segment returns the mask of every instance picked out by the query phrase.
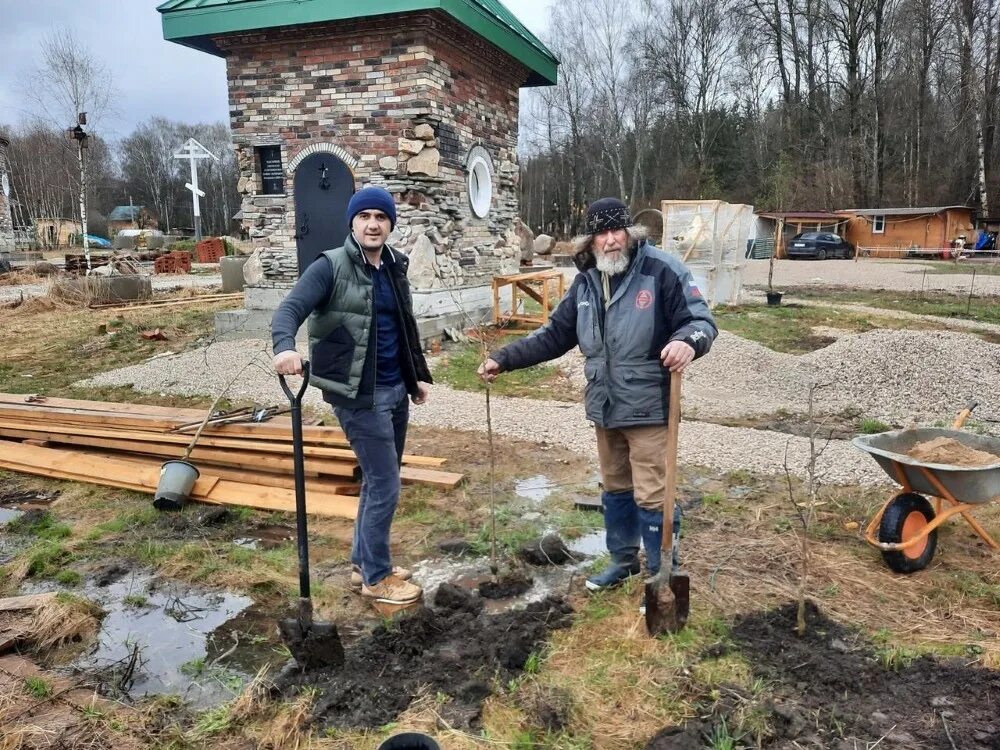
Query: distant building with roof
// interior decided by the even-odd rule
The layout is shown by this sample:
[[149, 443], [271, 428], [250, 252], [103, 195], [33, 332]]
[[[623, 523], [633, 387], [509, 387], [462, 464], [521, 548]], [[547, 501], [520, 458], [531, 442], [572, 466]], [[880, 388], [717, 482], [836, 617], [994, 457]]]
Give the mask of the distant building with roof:
[[138, 205], [121, 205], [115, 207], [109, 214], [107, 219], [109, 236], [113, 237], [123, 229], [158, 229], [158, 219], [151, 211], [144, 206]]

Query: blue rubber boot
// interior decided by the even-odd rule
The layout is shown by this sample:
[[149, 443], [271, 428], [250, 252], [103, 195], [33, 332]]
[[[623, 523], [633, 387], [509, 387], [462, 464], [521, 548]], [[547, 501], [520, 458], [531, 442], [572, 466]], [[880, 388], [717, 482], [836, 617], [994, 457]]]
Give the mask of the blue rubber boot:
[[[650, 577], [655, 576], [660, 571], [662, 552], [663, 530], [663, 512], [639, 508], [639, 514], [642, 543], [646, 553], [646, 563], [647, 571]], [[672, 550], [672, 571], [677, 572], [680, 567], [679, 553], [680, 543], [681, 521], [683, 512], [679, 504], [675, 504], [674, 508]], [[645, 594], [644, 592], [640, 604], [640, 613], [645, 615]]]
[[597, 591], [618, 586], [630, 577], [640, 574], [639, 551], [640, 534], [639, 523], [639, 509], [635, 502], [633, 491], [603, 492], [602, 497], [607, 547], [612, 561], [605, 570], [587, 579], [585, 584], [588, 590]]
[[[661, 563], [662, 541], [663, 531], [662, 527], [663, 519], [663, 511], [656, 511], [640, 508], [639, 513], [641, 537], [646, 556], [646, 565], [649, 576], [654, 576], [659, 572]], [[677, 571], [680, 567], [680, 561], [679, 557], [682, 510], [679, 504], [675, 504], [674, 509], [672, 548], [672, 570]]]

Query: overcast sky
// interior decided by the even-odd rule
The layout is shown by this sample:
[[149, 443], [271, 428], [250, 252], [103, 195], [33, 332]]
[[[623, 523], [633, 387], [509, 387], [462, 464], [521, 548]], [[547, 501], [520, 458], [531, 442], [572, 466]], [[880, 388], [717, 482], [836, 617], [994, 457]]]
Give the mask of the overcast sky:
[[[19, 84], [38, 62], [38, 45], [47, 33], [62, 27], [72, 29], [82, 43], [111, 70], [118, 96], [116, 117], [102, 124], [105, 137], [118, 138], [128, 134], [136, 124], [156, 115], [187, 122], [228, 121], [225, 67], [222, 59], [163, 40], [156, 0], [0, 0], [0, 123], [15, 124], [23, 118], [25, 106]], [[538, 36], [545, 30], [550, 0], [504, 0], [505, 4]]]

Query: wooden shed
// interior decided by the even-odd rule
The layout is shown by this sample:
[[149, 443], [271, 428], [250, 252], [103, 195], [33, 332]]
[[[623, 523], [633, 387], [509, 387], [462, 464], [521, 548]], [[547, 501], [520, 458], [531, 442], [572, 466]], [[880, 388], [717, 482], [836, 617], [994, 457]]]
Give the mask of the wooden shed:
[[974, 244], [976, 234], [974, 217], [975, 209], [963, 206], [861, 209], [847, 209], [837, 212], [848, 218], [844, 236], [846, 240], [856, 246], [860, 255], [895, 257], [906, 254], [943, 255], [953, 250], [955, 240], [963, 236], [967, 247]]

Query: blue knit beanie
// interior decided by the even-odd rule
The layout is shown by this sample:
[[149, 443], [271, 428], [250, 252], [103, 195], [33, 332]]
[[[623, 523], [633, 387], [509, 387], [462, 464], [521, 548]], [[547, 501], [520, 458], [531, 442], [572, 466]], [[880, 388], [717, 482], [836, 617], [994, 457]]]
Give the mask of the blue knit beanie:
[[381, 187], [375, 186], [367, 186], [354, 194], [350, 200], [347, 211], [348, 225], [352, 226], [354, 217], [363, 210], [380, 210], [388, 216], [394, 229], [397, 219], [396, 206], [392, 196], [388, 191]]

